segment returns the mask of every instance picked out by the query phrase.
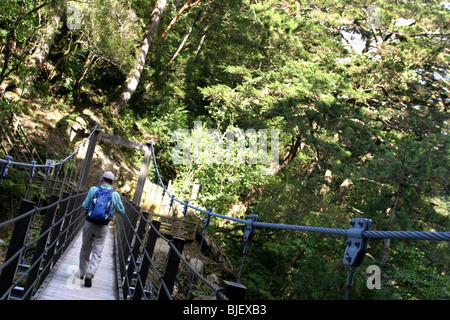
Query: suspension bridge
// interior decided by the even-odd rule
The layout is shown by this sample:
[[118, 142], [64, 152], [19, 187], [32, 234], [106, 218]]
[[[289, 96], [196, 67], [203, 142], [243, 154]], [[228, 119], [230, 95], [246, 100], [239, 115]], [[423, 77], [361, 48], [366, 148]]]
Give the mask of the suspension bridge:
[[[215, 213], [211, 207], [203, 209], [178, 199], [165, 184], [159, 170], [153, 140], [146, 144], [134, 142], [102, 133], [97, 126], [74, 152], [59, 161], [48, 161], [44, 164], [34, 159], [28, 162], [8, 154], [14, 149], [3, 146], [6, 156], [0, 160], [0, 185], [14, 172], [22, 172], [25, 187], [25, 194], [14, 216], [0, 223], [0, 231], [10, 230], [9, 241], [3, 243], [4, 251], [0, 267], [0, 300], [168, 300], [191, 299], [194, 283], [202, 282], [217, 300], [245, 300], [246, 287], [241, 278], [246, 256], [257, 228], [271, 228], [344, 237], [348, 240], [342, 251], [342, 263], [348, 266], [347, 291], [344, 298], [348, 298], [355, 271], [364, 258], [369, 239], [385, 239], [450, 241], [450, 232], [392, 231], [371, 231], [371, 219], [357, 218], [351, 220], [347, 229], [281, 224], [259, 221], [258, 215], [249, 214], [246, 220]], [[91, 288], [84, 287], [78, 273], [78, 258], [81, 240], [80, 233], [86, 217], [81, 205], [87, 193], [86, 184], [97, 141], [104, 141], [137, 149], [145, 152], [133, 199], [124, 198], [125, 214], [114, 218], [109, 227], [109, 231], [99, 270]], [[212, 218], [229, 220], [243, 227], [243, 254], [237, 278], [218, 284], [202, 276], [197, 267], [206, 232]], [[198, 255], [189, 261], [183, 253], [185, 243], [194, 239], [197, 229], [201, 235]], [[145, 181], [152, 163], [157, 181], [156, 189], [143, 199]], [[195, 211], [204, 218], [200, 223], [189, 220], [188, 211]], [[139, 207], [144, 201], [150, 205], [148, 212]], [[161, 214], [164, 200], [169, 214]], [[174, 217], [175, 208], [181, 212], [180, 217]], [[165, 256], [160, 253], [163, 247], [167, 248]], [[184, 281], [184, 288], [179, 284]]]

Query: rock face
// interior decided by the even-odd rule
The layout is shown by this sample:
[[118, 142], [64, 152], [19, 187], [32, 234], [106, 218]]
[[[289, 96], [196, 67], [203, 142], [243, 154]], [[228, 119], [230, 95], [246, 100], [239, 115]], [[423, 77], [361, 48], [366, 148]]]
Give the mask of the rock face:
[[[203, 272], [204, 266], [203, 262], [199, 259], [193, 258], [191, 258], [189, 262], [191, 267], [203, 276]], [[199, 286], [201, 286], [202, 282], [199, 278], [195, 277], [193, 282]]]
[[209, 282], [218, 287], [220, 286], [220, 281], [217, 275], [215, 274], [211, 274], [207, 276], [206, 277], [206, 278]]
[[192, 258], [191, 260], [190, 258], [190, 263], [191, 267], [199, 273], [202, 274], [203, 272], [203, 263], [200, 259]]

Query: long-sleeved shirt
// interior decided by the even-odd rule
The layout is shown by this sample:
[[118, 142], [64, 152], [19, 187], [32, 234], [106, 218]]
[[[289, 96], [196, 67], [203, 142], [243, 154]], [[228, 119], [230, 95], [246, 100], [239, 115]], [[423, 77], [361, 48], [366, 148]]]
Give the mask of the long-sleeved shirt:
[[[121, 198], [118, 192], [113, 192], [112, 194], [112, 198], [113, 212], [114, 210], [116, 214], [123, 215], [125, 211]], [[88, 210], [91, 202], [95, 193], [99, 190], [97, 186], [94, 186], [90, 188], [88, 193], [82, 205], [85, 210]], [[100, 187], [103, 189], [111, 189], [111, 186], [106, 184], [102, 184]]]

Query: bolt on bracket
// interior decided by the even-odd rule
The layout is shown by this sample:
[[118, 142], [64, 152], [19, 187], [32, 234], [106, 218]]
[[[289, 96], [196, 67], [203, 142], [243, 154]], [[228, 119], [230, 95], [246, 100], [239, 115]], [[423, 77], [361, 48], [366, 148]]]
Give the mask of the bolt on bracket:
[[207, 210], [207, 212], [205, 216], [204, 223], [204, 229], [205, 229], [209, 226], [211, 217], [211, 212], [212, 214], [213, 209], [212, 207], [208, 207]]
[[246, 224], [243, 240], [245, 241], [243, 242], [248, 242], [252, 240], [254, 233], [255, 229], [254, 222], [257, 222], [258, 218], [258, 215], [252, 214], [251, 213], [248, 217], [249, 219]]
[[1, 184], [4, 178], [8, 173], [9, 168], [10, 168], [13, 157], [9, 155], [7, 155], [5, 159], [7, 162], [2, 167], [0, 171], [0, 184]]
[[365, 255], [367, 249], [367, 245], [368, 239], [364, 237], [364, 232], [370, 229], [372, 221], [371, 219], [361, 218], [354, 218], [350, 223], [351, 226], [347, 233], [348, 238], [346, 247], [344, 255], [343, 263], [352, 266], [357, 266], [361, 265]]

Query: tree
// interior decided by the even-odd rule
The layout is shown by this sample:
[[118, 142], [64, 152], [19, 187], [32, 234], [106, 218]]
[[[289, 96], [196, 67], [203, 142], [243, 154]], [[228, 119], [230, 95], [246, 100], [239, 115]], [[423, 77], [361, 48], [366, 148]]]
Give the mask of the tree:
[[[25, 60], [27, 52], [30, 48], [26, 45], [34, 40], [34, 34], [39, 26], [36, 27], [36, 14], [43, 8], [50, 4], [50, 1], [40, 1], [36, 3], [35, 1], [26, 1], [22, 4], [15, 2], [2, 2], [1, 9], [3, 16], [1, 20], [2, 30], [2, 35], [5, 39], [4, 45], [1, 51], [4, 54], [2, 58], [3, 62], [0, 77], [0, 84], [11, 74], [19, 69]], [[21, 52], [13, 49], [21, 49]]]
[[152, 12], [151, 18], [146, 28], [144, 39], [138, 51], [135, 67], [131, 69], [118, 98], [112, 103], [112, 108], [116, 114], [120, 113], [135, 91], [139, 83], [146, 61], [150, 45], [155, 35], [163, 15], [165, 8], [167, 4], [167, 0], [157, 0], [154, 8]]
[[[28, 101], [47, 107], [61, 101], [72, 118], [86, 108], [93, 109], [114, 133], [143, 140], [156, 136], [159, 168], [165, 179], [171, 179], [176, 192], [185, 198], [196, 178], [203, 187], [197, 205], [214, 207], [215, 212], [237, 215], [259, 214], [259, 221], [346, 228], [351, 217], [371, 217], [375, 230], [448, 230], [449, 187], [448, 40], [449, 10], [437, 0], [402, 1], [256, 0], [197, 1], [173, 2], [170, 10], [161, 10], [169, 4], [164, 0], [154, 1], [155, 6], [150, 16], [147, 0], [92, 0], [88, 2], [70, 1], [66, 5], [79, 6], [83, 20], [79, 29], [66, 28], [63, 22], [47, 58], [48, 74], [42, 71], [34, 85], [41, 90]], [[343, 296], [342, 287], [347, 273], [341, 262], [345, 239], [262, 229], [255, 234], [241, 281], [249, 288], [249, 296], [257, 298], [335, 299]], [[387, 278], [383, 293], [367, 290], [360, 276], [356, 281], [357, 298], [445, 298], [448, 287], [448, 244], [369, 241], [369, 257], [364, 264], [381, 264]], [[237, 129], [277, 129], [280, 133], [280, 162], [273, 176], [260, 176], [261, 165], [204, 163], [176, 164], [171, 157], [173, 132], [179, 128], [195, 132], [195, 121], [202, 121], [202, 134], [213, 128], [223, 133]], [[27, 54], [38, 51], [42, 38], [51, 43], [54, 2], [2, 1], [0, 23], [2, 78], [19, 82], [35, 68], [25, 63]], [[242, 260], [242, 230], [231, 226], [227, 229], [218, 228], [216, 235], [236, 265]], [[112, 101], [113, 117], [104, 101]], [[46, 29], [45, 36], [37, 31]]]
[[[246, 2], [241, 8], [239, 17], [221, 24], [225, 34], [234, 36], [229, 48], [225, 39], [220, 45], [228, 53], [209, 57], [218, 61], [223, 73], [216, 76], [217, 82], [204, 87], [200, 90], [210, 102], [205, 108], [216, 123], [227, 125], [231, 123], [243, 128], [261, 126], [278, 128], [282, 131], [281, 172], [265, 186], [255, 202], [250, 204], [249, 213], [261, 214], [261, 219], [298, 224], [313, 223], [313, 214], [331, 217], [343, 222], [356, 214], [372, 218], [379, 229], [400, 229], [429, 230], [431, 223], [443, 231], [442, 218], [433, 210], [435, 198], [448, 197], [448, 184], [449, 162], [445, 149], [448, 144], [448, 116], [444, 102], [447, 96], [447, 69], [445, 46], [448, 26], [444, 23], [447, 10], [437, 2], [402, 5], [389, 1], [375, 3], [381, 15], [369, 23], [372, 13], [365, 2], [346, 2], [331, 6], [327, 0], [310, 3], [289, 2]], [[387, 242], [376, 249], [380, 262], [386, 262], [390, 246]], [[243, 37], [251, 52], [238, 40]], [[275, 273], [285, 270], [281, 265]], [[329, 192], [322, 192], [324, 184]], [[329, 171], [331, 179], [324, 177]], [[363, 49], [355, 50], [361, 43]], [[436, 226], [432, 221], [440, 221]]]

